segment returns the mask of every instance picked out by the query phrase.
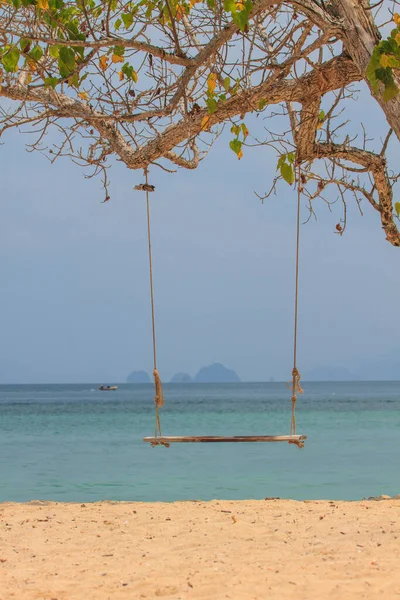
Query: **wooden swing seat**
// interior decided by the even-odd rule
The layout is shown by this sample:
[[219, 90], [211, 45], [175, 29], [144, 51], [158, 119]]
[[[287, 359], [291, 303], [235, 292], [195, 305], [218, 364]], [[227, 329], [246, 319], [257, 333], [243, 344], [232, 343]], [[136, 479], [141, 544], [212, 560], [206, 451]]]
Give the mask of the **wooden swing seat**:
[[157, 445], [161, 445], [173, 443], [182, 443], [193, 442], [197, 443], [232, 442], [287, 442], [297, 444], [302, 444], [307, 439], [307, 435], [285, 435], [277, 436], [268, 435], [264, 436], [169, 436], [145, 437], [142, 441]]

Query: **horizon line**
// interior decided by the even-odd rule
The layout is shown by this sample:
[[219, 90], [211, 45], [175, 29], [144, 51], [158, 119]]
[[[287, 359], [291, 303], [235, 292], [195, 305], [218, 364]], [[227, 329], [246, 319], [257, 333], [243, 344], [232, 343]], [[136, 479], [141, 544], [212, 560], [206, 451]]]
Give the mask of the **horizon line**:
[[[182, 382], [175, 382], [167, 381], [163, 382], [163, 385], [216, 385], [261, 384], [278, 384], [282, 383], [287, 384], [287, 380], [243, 380], [239, 381], [229, 382], [220, 381], [200, 382], [196, 381]], [[386, 383], [384, 382], [391, 383], [400, 382], [400, 379], [363, 379], [333, 380], [328, 379], [314, 380], [302, 379], [302, 383]], [[106, 385], [91, 381], [78, 381], [76, 382], [14, 382], [0, 383], [0, 386], [45, 385]], [[114, 384], [106, 384], [109, 385], [132, 385], [136, 386], [145, 385], [154, 385], [153, 381], [145, 382], [119, 382], [114, 380]]]

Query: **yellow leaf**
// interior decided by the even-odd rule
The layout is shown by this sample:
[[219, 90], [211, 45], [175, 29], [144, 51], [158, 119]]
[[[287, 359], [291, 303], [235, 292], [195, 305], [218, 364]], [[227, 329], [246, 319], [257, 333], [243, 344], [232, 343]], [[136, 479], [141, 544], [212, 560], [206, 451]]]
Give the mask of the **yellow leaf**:
[[182, 19], [182, 18], [185, 14], [185, 7], [182, 5], [178, 4], [176, 8], [176, 20], [178, 21]]
[[393, 17], [393, 19], [396, 25], [399, 25], [400, 23], [400, 15], [397, 13], [395, 13]]
[[216, 83], [217, 75], [214, 73], [210, 73], [210, 74], [207, 81], [208, 92], [212, 95], [213, 95], [216, 85]]
[[201, 130], [205, 131], [209, 129], [209, 127], [210, 115], [205, 115], [207, 116], [204, 116], [201, 122]]
[[395, 40], [399, 46], [400, 44], [400, 33], [397, 33], [395, 37]]
[[239, 151], [237, 154], [239, 161], [243, 156], [243, 152], [244, 151], [240, 150]]
[[380, 58], [380, 65], [385, 68], [389, 66], [389, 56], [385, 54], [382, 54]]
[[104, 71], [107, 69], [108, 65], [108, 60], [107, 56], [103, 55], [100, 59], [99, 61], [99, 65], [101, 70]]
[[4, 70], [0, 69], [0, 85], [3, 80], [3, 71]]
[[32, 79], [32, 74], [30, 73], [28, 73], [25, 81], [25, 84], [28, 85], [31, 83]]
[[138, 79], [138, 75], [136, 71], [134, 69], [132, 72], [132, 81], [133, 79], [134, 83], [137, 83]]
[[200, 1], [201, 0], [190, 0], [190, 6], [192, 7]]
[[317, 125], [317, 129], [321, 129], [323, 125], [322, 121], [321, 123], [320, 121]]
[[88, 93], [85, 91], [83, 91], [78, 93], [79, 98], [81, 98], [83, 100], [88, 101], [89, 99]]
[[121, 71], [119, 71], [119, 80], [122, 81], [124, 80], [124, 73]]
[[33, 72], [37, 70], [38, 66], [37, 62], [36, 62], [32, 60], [28, 60], [27, 63], [28, 66], [30, 70], [31, 71]]
[[238, 11], [242, 11], [244, 8], [244, 4], [243, 2], [239, 0], [236, 4], [236, 8]]
[[112, 63], [119, 63], [124, 62], [124, 58], [121, 56], [114, 54], [112, 56]]
[[37, 0], [37, 4], [38, 8], [42, 9], [43, 10], [48, 10], [49, 8], [49, 4], [48, 0]]

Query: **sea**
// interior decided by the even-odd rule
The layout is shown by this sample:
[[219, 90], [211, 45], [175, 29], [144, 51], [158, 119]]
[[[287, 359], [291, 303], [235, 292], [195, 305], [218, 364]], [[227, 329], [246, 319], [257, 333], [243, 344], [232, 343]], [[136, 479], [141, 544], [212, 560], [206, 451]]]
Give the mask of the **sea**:
[[[83, 502], [106, 500], [125, 501], [158, 501], [271, 498], [355, 500], [384, 494], [395, 495], [400, 493], [400, 382], [305, 383], [304, 394], [297, 400], [297, 432], [308, 436], [303, 449], [284, 443], [173, 444], [170, 448], [152, 447], [142, 441], [143, 437], [153, 435], [155, 426], [153, 389], [151, 385], [120, 384], [117, 391], [103, 392], [94, 384], [54, 385], [0, 385], [0, 501], [18, 501], [41, 500]], [[160, 412], [163, 435], [283, 435], [289, 433], [291, 410], [290, 391], [284, 383], [240, 383], [234, 384], [168, 384], [164, 386], [165, 406]]]

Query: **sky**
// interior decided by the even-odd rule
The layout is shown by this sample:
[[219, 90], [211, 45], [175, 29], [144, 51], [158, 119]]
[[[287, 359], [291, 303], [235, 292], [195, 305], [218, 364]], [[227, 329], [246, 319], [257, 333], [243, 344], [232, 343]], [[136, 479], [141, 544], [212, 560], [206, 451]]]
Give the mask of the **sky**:
[[[143, 177], [117, 162], [111, 169], [111, 200], [104, 205], [100, 180], [85, 180], [81, 169], [66, 158], [51, 166], [42, 155], [25, 152], [26, 136], [13, 131], [4, 138], [0, 151], [2, 192], [1, 197], [0, 276], [2, 284], [0, 298], [1, 339], [0, 350], [0, 383], [123, 382], [132, 370], [152, 371], [152, 361], [145, 197], [132, 189]], [[243, 381], [289, 380], [292, 367], [296, 193], [286, 183], [279, 186], [277, 195], [261, 203], [254, 193], [267, 191], [275, 173], [277, 156], [267, 148], [247, 149], [240, 162], [228, 147], [228, 137], [221, 136], [199, 169], [168, 174], [154, 167], [149, 176], [157, 191], [151, 196], [158, 359], [159, 372], [166, 382], [177, 370], [195, 374], [201, 366], [217, 361], [236, 370]], [[366, 204], [362, 218], [353, 202], [349, 204], [347, 233], [342, 237], [333, 233], [341, 215], [338, 205], [330, 212], [322, 201], [314, 205], [318, 217], [301, 226], [298, 366], [303, 373], [323, 365], [351, 366], [361, 361], [372, 361], [396, 350], [400, 329], [398, 316], [400, 287], [399, 268], [400, 250], [386, 242], [377, 213]], [[379, 110], [365, 92], [349, 109], [354, 127], [363, 119], [374, 137], [384, 136], [386, 126]], [[265, 124], [260, 120], [251, 123], [261, 131]], [[307, 219], [307, 209], [303, 202], [302, 221]]]

